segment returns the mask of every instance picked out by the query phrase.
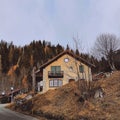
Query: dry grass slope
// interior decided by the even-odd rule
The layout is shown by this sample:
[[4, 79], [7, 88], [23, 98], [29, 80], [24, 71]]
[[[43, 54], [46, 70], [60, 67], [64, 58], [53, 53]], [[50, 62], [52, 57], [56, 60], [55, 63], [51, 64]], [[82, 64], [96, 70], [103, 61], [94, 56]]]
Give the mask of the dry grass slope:
[[[98, 84], [100, 84], [105, 93], [105, 94], [104, 98], [97, 98], [99, 99], [90, 98], [90, 99], [83, 102], [80, 102], [80, 96], [81, 94], [79, 90], [78, 89], [77, 83], [73, 82], [70, 83], [59, 88], [54, 90], [50, 90], [43, 94], [39, 94], [34, 97], [32, 101], [34, 103], [33, 104], [32, 108], [27, 111], [28, 112], [31, 114], [33, 111], [34, 115], [45, 117], [48, 120], [50, 119], [55, 120], [119, 120], [120, 118], [120, 73], [119, 71], [112, 73], [111, 77], [100, 80]], [[18, 109], [19, 111], [21, 110], [19, 109]]]

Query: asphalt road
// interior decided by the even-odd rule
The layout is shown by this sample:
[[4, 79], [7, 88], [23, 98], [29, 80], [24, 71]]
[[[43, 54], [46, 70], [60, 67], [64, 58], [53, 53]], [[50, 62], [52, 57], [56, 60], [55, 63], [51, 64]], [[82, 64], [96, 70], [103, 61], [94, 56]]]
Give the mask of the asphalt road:
[[30, 116], [25, 115], [20, 113], [15, 112], [5, 108], [3, 107], [6, 105], [0, 104], [0, 120], [39, 120]]

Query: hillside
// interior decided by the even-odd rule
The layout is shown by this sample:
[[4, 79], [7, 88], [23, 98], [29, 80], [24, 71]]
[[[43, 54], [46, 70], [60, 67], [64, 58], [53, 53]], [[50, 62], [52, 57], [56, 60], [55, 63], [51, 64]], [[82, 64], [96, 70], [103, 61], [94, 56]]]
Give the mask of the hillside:
[[[119, 120], [120, 116], [120, 72], [115, 72], [108, 78], [103, 79], [97, 82], [99, 83], [96, 84], [100, 84], [105, 94], [103, 98], [96, 98], [98, 99], [91, 98], [87, 100], [83, 101], [80, 100], [80, 96], [81, 94], [78, 89], [77, 84], [78, 83], [73, 82], [54, 90], [50, 90], [43, 94], [39, 94], [35, 96], [32, 100], [33, 101], [29, 100], [27, 103], [24, 104], [29, 105], [30, 105], [30, 101], [33, 103], [33, 106], [29, 107], [30, 108], [25, 111], [23, 111], [19, 108], [15, 109], [18, 111], [26, 112], [30, 114], [33, 114], [37, 116], [41, 116], [46, 118], [48, 120], [50, 119], [55, 120]], [[13, 109], [15, 108], [13, 107], [12, 107]]]

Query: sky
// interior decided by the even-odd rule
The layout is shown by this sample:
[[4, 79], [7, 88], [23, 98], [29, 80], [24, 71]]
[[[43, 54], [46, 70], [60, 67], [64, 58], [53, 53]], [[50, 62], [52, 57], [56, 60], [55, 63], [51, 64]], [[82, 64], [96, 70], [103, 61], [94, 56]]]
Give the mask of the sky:
[[73, 42], [73, 37], [80, 40], [83, 45], [83, 47], [85, 51], [89, 51], [94, 45], [94, 43], [96, 39], [100, 34], [105, 33], [109, 33], [114, 34], [118, 37], [120, 37], [120, 0], [0, 0], [0, 40], [4, 40], [8, 42], [14, 41], [13, 42], [14, 44], [19, 46], [23, 46], [27, 44], [28, 44], [34, 40], [44, 40], [49, 41], [53, 44], [58, 44], [58, 43], [65, 47], [66, 47], [67, 43], [70, 47], [73, 47], [74, 41]]

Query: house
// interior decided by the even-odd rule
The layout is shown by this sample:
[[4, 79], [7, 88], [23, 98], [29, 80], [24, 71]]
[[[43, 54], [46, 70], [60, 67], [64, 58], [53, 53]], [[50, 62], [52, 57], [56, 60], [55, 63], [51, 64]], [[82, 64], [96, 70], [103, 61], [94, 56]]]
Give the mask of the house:
[[33, 81], [37, 88], [37, 91], [44, 92], [45, 92], [50, 89], [54, 89], [58, 87], [66, 84], [72, 81], [77, 81], [78, 79], [83, 80], [92, 81], [92, 78], [91, 67], [93, 67], [95, 66], [84, 59], [74, 54], [68, 50], [67, 50], [65, 51], [64, 51], [59, 54], [47, 62], [40, 66], [40, 68], [36, 71], [35, 72]]

